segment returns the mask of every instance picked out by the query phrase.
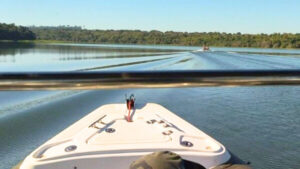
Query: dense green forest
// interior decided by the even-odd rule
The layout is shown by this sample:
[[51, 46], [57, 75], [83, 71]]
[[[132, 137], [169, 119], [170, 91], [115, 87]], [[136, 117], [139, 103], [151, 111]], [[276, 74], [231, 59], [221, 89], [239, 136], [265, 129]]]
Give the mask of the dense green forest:
[[278, 33], [270, 34], [251, 34], [231, 33], [205, 32], [199, 33], [175, 32], [171, 31], [163, 32], [154, 30], [152, 31], [128, 30], [91, 30], [83, 29], [78, 26], [64, 26], [52, 27], [46, 26], [38, 27], [34, 26], [27, 28], [21, 26], [17, 27], [14, 25], [0, 24], [0, 39], [12, 40], [21, 39], [32, 39], [45, 40], [66, 41], [82, 43], [101, 43], [124, 44], [159, 44], [174, 45], [197, 46], [209, 45], [210, 46], [239, 47], [250, 47], [273, 48], [300, 48], [300, 33], [295, 34], [287, 33], [282, 34]]
[[21, 26], [16, 26], [13, 24], [8, 24], [0, 23], [0, 40], [32, 40], [36, 39], [35, 35], [29, 28]]
[[163, 44], [176, 45], [199, 46], [205, 45], [214, 46], [237, 47], [251, 47], [274, 48], [300, 48], [300, 34], [288, 34], [290, 33], [282, 34], [277, 33], [275, 34], [262, 34], [220, 33], [215, 32], [203, 33], [172, 32], [172, 31], [163, 32], [152, 30], [154, 31], [126, 30], [91, 30], [81, 29], [81, 27], [73, 27], [61, 26], [59, 27], [33, 27], [29, 28], [37, 35], [37, 39], [46, 40], [55, 40], [90, 43], [108, 43], [131, 44]]

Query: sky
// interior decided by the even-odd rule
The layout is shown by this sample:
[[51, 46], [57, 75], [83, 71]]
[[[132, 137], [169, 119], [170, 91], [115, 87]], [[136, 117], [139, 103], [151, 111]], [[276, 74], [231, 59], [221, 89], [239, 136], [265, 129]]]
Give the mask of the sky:
[[87, 29], [113, 29], [118, 30], [123, 29], [136, 30], [136, 29], [149, 31], [150, 30], [191, 32], [221, 32], [234, 33], [238, 32], [245, 33], [300, 33], [300, 0], [0, 0], [0, 23], [15, 23], [16, 25], [31, 26], [31, 25], [42, 26], [74, 25], [81, 26]]

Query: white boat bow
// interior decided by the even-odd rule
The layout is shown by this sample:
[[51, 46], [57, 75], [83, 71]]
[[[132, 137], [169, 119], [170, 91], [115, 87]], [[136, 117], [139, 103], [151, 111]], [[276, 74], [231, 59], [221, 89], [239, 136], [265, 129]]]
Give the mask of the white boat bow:
[[20, 169], [58, 169], [121, 169], [128, 168], [132, 162], [141, 156], [157, 151], [162, 151], [166, 150], [174, 152], [180, 155], [183, 159], [195, 162], [206, 168], [211, 168], [226, 163], [231, 157], [231, 155], [222, 144], [184, 120], [160, 105], [152, 103], [149, 103], [143, 106], [137, 106], [131, 114], [131, 122], [126, 121], [127, 109], [126, 104], [115, 104], [105, 105], [95, 110], [54, 137], [38, 148], [28, 156], [23, 162]]

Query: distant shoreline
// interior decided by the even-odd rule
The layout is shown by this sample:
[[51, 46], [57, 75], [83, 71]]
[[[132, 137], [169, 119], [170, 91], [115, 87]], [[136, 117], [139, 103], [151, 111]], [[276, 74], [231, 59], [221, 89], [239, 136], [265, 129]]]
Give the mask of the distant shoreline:
[[[0, 40], [0, 43], [6, 43], [4, 42], [11, 43], [24, 43], [41, 44], [54, 44], [58, 43], [75, 44], [97, 44], [102, 45], [100, 44], [107, 45], [146, 45], [144, 46], [150, 45], [167, 46], [174, 46], [191, 47], [197, 47], [202, 48], [202, 46], [183, 45], [171, 44], [139, 44], [121, 43], [100, 43], [82, 42], [66, 41], [52, 40]], [[249, 48], [256, 49], [254, 48], [261, 49], [278, 49], [295, 50], [300, 50], [300, 48], [271, 48], [253, 47], [239, 47], [221, 46], [209, 46], [212, 47], [231, 48]]]
[[284, 49], [300, 49], [300, 33], [284, 33], [262, 34], [243, 34], [239, 32], [235, 33], [213, 32], [177, 32], [171, 31], [163, 32], [155, 30], [150, 31], [132, 30], [91, 30], [83, 29], [80, 27], [60, 26], [56, 27], [44, 27], [46, 26], [38, 27], [34, 26], [30, 27], [18, 26], [11, 24], [0, 23], [0, 40], [8, 40], [15, 41], [20, 40], [20, 42], [45, 43], [75, 43], [98, 44], [108, 44], [153, 45], [189, 46], [196, 46], [200, 47], [205, 46], [223, 47], [261, 48]]

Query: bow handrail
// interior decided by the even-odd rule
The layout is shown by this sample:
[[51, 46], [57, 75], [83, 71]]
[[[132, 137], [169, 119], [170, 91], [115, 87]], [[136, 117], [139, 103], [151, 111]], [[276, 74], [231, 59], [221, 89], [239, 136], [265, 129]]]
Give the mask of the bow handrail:
[[300, 85], [300, 69], [298, 70], [215, 70], [171, 71], [123, 71], [119, 72], [115, 71], [89, 72], [27, 72], [5, 73], [0, 73], [0, 90], [82, 90], [105, 89], [137, 88], [158, 88], [181, 87], [204, 87], [227, 86], [253, 86], [276, 85]]

